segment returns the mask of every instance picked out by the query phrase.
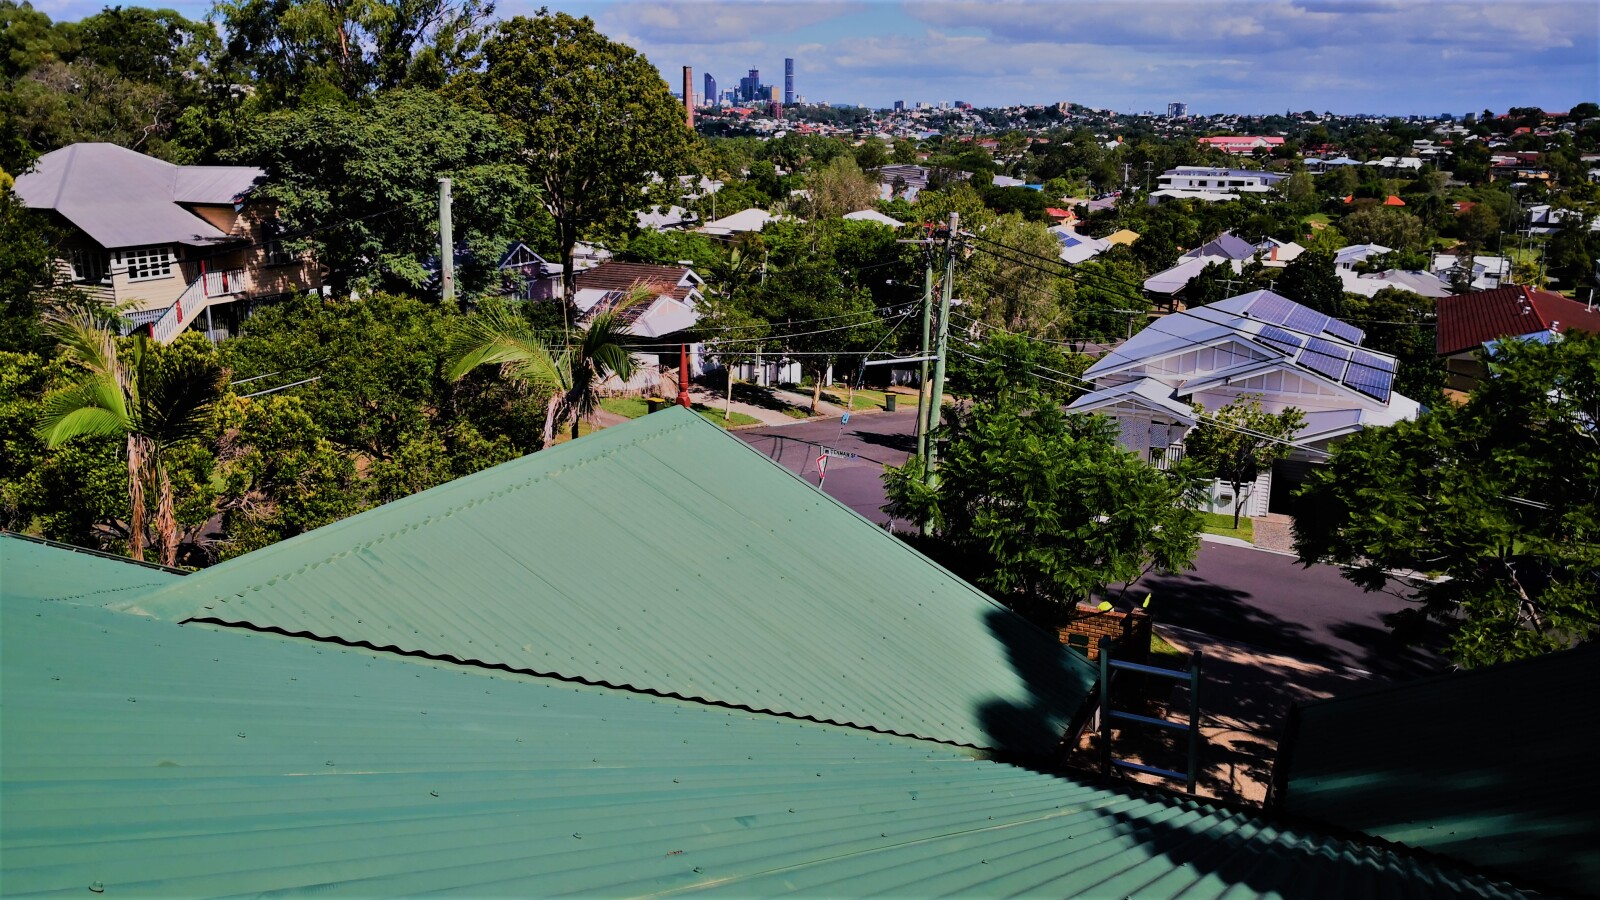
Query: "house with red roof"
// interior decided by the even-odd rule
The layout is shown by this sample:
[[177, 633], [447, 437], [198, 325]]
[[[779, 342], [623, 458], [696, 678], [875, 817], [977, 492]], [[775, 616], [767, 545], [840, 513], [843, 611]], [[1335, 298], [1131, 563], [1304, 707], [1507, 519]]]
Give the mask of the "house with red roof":
[[1444, 359], [1448, 375], [1447, 387], [1467, 392], [1488, 375], [1485, 360], [1486, 346], [1505, 339], [1552, 341], [1571, 331], [1600, 333], [1600, 310], [1553, 292], [1512, 284], [1498, 289], [1439, 298], [1437, 302], [1436, 354]]
[[1221, 150], [1231, 154], [1248, 155], [1259, 149], [1275, 149], [1284, 143], [1284, 137], [1248, 136], [1216, 136], [1197, 138], [1201, 147]]

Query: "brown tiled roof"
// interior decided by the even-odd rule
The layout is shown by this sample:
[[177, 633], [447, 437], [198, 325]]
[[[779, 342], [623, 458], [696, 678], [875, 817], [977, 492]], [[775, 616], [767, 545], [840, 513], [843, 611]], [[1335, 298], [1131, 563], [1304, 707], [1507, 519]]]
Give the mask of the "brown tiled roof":
[[1600, 310], [1588, 310], [1584, 304], [1547, 291], [1536, 290], [1523, 286], [1510, 286], [1491, 290], [1437, 299], [1436, 353], [1441, 356], [1455, 354], [1503, 337], [1526, 335], [1555, 327], [1562, 332], [1573, 330], [1600, 334]]
[[669, 296], [677, 300], [684, 300], [693, 289], [693, 285], [679, 286], [686, 272], [690, 271], [687, 267], [608, 261], [577, 274], [576, 283], [578, 290], [597, 289], [611, 291], [629, 291], [640, 285], [650, 285], [659, 288], [660, 294]]

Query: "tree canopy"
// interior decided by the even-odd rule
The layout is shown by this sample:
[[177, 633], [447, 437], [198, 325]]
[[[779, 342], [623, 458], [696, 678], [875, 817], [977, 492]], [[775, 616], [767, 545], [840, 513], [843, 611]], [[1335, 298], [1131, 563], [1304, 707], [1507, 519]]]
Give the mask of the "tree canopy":
[[[1503, 342], [1490, 374], [1464, 404], [1435, 406], [1415, 421], [1363, 432], [1336, 447], [1327, 466], [1317, 470], [1304, 488], [1295, 545], [1303, 563], [1330, 562], [1348, 566], [1345, 577], [1369, 590], [1389, 590], [1413, 599], [1417, 605], [1395, 621], [1398, 634], [1415, 634], [1426, 619], [1452, 629], [1451, 656], [1463, 666], [1479, 666], [1548, 652], [1600, 637], [1600, 405], [1600, 337], [1573, 334], [1560, 343]], [[1396, 570], [1424, 573], [1419, 579], [1396, 579]]]
[[571, 267], [572, 248], [587, 229], [609, 224], [625, 229], [635, 209], [641, 208], [652, 176], [673, 177], [686, 164], [690, 138], [681, 106], [673, 99], [655, 67], [634, 49], [600, 35], [591, 20], [543, 10], [531, 17], [519, 16], [501, 22], [483, 45], [484, 68], [459, 77], [451, 91], [472, 106], [496, 114], [516, 151], [512, 156], [527, 168], [527, 178], [541, 188], [540, 199], [554, 219], [567, 296], [571, 296], [576, 274]]

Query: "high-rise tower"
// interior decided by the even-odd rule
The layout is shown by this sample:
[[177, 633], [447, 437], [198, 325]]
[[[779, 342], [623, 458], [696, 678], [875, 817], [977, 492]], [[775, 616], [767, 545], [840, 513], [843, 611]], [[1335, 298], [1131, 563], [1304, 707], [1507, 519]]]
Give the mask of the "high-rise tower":
[[784, 79], [783, 102], [786, 106], [795, 103], [794, 76], [794, 60], [791, 58], [785, 58], [784, 63]]
[[708, 72], [703, 75], [704, 87], [702, 98], [702, 104], [706, 106], [716, 106], [718, 102], [718, 88], [717, 83], [713, 76]]

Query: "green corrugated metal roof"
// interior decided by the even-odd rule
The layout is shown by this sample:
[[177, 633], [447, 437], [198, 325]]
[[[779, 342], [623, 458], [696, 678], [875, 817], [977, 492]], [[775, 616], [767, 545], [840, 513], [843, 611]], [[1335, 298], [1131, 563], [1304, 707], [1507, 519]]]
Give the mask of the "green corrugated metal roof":
[[108, 605], [179, 579], [180, 575], [172, 571], [90, 551], [0, 532], [0, 596], [16, 599], [29, 598], [48, 598], [95, 605]]
[[1049, 752], [1087, 695], [1095, 675], [1091, 664], [877, 527], [689, 411], [675, 409], [633, 421], [409, 497], [197, 573], [136, 602], [134, 609], [174, 620], [199, 619], [271, 629], [660, 693], [985, 748]]
[[1535, 659], [1436, 677], [1300, 707], [1294, 713], [1276, 774], [1275, 802], [1289, 812], [1493, 869], [1516, 879], [1582, 893], [1600, 890], [1600, 770], [1594, 765], [1600, 730], [1595, 714], [1600, 678], [1600, 644]]
[[1281, 896], [1510, 896], [1509, 889], [1415, 856], [1279, 828], [1246, 815], [1166, 795], [1115, 792], [975, 757], [949, 745], [328, 643], [202, 624], [178, 625], [108, 610], [8, 595], [0, 597], [0, 809], [0, 883], [7, 894], [191, 896], [313, 891], [365, 897], [441, 891], [478, 896], [649, 895], [705, 890], [755, 897], [775, 894], [1150, 897]]

